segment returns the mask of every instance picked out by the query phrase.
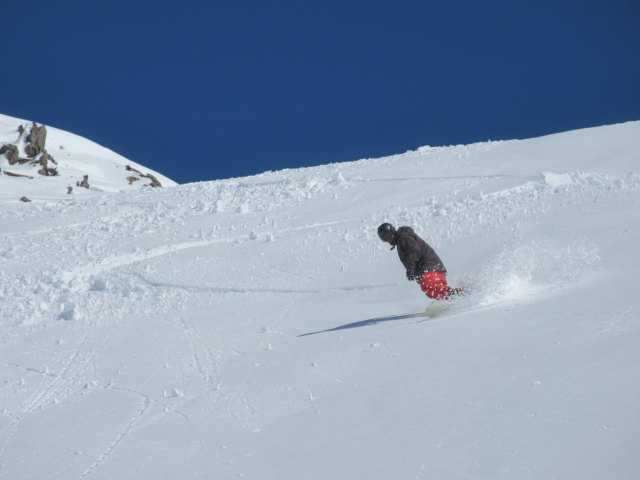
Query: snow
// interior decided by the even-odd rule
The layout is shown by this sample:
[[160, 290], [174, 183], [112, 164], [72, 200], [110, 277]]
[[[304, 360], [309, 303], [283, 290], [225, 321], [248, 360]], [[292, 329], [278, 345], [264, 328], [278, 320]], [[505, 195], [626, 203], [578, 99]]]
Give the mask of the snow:
[[[640, 473], [639, 290], [637, 275], [640, 257], [640, 121], [529, 139], [421, 149], [396, 156], [162, 188], [88, 190], [76, 196], [50, 190], [49, 178], [34, 179], [34, 202], [21, 203], [22, 184], [1, 176], [0, 209], [0, 479], [216, 478], [305, 479], [347, 478], [546, 479], [636, 479]], [[417, 285], [407, 282], [396, 252], [378, 240], [375, 228], [384, 221], [413, 227], [441, 254], [453, 285], [464, 284], [471, 293], [432, 321], [421, 315], [428, 303]], [[83, 158], [110, 158], [108, 151], [64, 140], [66, 150]]]
[[[155, 176], [163, 186], [175, 186], [175, 182], [87, 139], [46, 125], [47, 131], [45, 149], [54, 159], [56, 164], [50, 165], [57, 168], [58, 176], [42, 176], [37, 173], [39, 167], [28, 164], [10, 165], [5, 155], [0, 155], [0, 168], [5, 174], [0, 176], [0, 201], [5, 202], [11, 200], [17, 202], [23, 195], [32, 201], [66, 200], [71, 195], [84, 197], [107, 192], [116, 192], [135, 189], [148, 186], [150, 182], [125, 168], [129, 166], [143, 173]], [[17, 147], [22, 158], [27, 158], [25, 151], [26, 139], [32, 127], [32, 122], [15, 118], [0, 114], [0, 145], [12, 144]], [[89, 188], [78, 187], [77, 183], [83, 180], [84, 175], [89, 175]], [[6, 176], [6, 172], [27, 176], [32, 178]], [[135, 176], [139, 179], [131, 183], [126, 179], [131, 176]], [[18, 132], [21, 125], [24, 129], [24, 133]], [[72, 194], [67, 193], [69, 187], [73, 188]]]

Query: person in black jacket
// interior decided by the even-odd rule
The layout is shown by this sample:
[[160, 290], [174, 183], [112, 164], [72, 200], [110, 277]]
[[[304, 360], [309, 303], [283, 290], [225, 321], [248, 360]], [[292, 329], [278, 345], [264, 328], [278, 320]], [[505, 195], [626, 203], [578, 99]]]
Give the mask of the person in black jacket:
[[462, 289], [449, 287], [446, 277], [446, 269], [442, 261], [431, 246], [418, 236], [411, 227], [405, 226], [395, 229], [390, 223], [384, 223], [378, 227], [378, 234], [381, 240], [392, 245], [392, 249], [397, 248], [399, 257], [406, 270], [407, 279], [411, 281], [417, 281], [424, 293], [430, 298], [437, 300], [449, 299], [453, 295], [462, 295]]

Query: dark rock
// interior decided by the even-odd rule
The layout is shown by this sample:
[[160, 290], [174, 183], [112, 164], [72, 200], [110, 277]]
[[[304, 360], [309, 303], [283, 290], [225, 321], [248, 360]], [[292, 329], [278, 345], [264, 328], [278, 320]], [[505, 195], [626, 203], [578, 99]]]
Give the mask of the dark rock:
[[79, 187], [81, 187], [89, 189], [90, 187], [88, 180], [89, 175], [84, 175], [83, 178], [82, 182], [78, 182], [75, 184]]
[[142, 176], [151, 180], [150, 186], [155, 188], [162, 187], [161, 183], [158, 181], [156, 177], [151, 174], [144, 174], [146, 175], [142, 175]]
[[12, 144], [4, 144], [0, 149], [0, 155], [4, 154], [8, 160], [10, 165], [13, 165], [19, 162], [19, 151], [17, 146]]
[[159, 182], [157, 178], [151, 174], [144, 174], [138, 170], [134, 168], [129, 165], [126, 165], [125, 169], [128, 171], [132, 171], [136, 173], [141, 177], [150, 179], [151, 181], [152, 182], [148, 185], [155, 188], [158, 187], [162, 187], [161, 182]]
[[47, 134], [45, 125], [38, 126], [35, 122], [33, 122], [31, 130], [29, 134], [26, 139], [27, 143], [25, 150], [26, 153], [29, 158], [34, 158], [38, 155], [45, 151], [46, 135]]
[[58, 175], [57, 169], [49, 166], [49, 161], [52, 161], [53, 163], [57, 163], [46, 151], [43, 151], [41, 157], [37, 161], [32, 163], [38, 164], [43, 166], [38, 172], [40, 175], [47, 176], [54, 176]]
[[32, 201], [25, 196], [24, 196], [20, 198], [20, 201], [25, 202], [30, 202]]
[[3, 173], [8, 176], [17, 177], [23, 177], [31, 179], [35, 178], [34, 177], [26, 175], [19, 174], [11, 172], [4, 170], [4, 172]]

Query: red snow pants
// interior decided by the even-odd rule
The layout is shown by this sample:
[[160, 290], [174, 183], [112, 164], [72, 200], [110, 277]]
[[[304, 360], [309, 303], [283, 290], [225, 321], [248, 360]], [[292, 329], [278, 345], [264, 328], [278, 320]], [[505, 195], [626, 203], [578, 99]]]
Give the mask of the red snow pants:
[[427, 271], [418, 279], [418, 283], [420, 286], [422, 291], [430, 298], [437, 300], [448, 299], [451, 294], [451, 289], [448, 285], [445, 273], [436, 271]]

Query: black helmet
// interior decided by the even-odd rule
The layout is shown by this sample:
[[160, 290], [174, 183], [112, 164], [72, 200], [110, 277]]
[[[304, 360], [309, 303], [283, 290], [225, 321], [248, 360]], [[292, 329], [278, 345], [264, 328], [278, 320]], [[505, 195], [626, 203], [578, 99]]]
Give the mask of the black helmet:
[[383, 242], [387, 242], [390, 238], [390, 237], [396, 233], [395, 229], [391, 224], [387, 223], [382, 223], [378, 228], [378, 235]]

